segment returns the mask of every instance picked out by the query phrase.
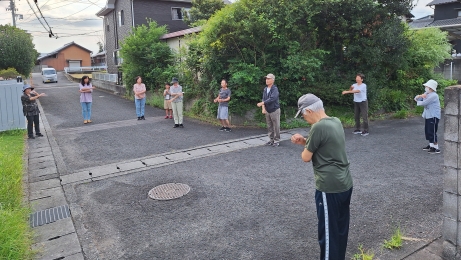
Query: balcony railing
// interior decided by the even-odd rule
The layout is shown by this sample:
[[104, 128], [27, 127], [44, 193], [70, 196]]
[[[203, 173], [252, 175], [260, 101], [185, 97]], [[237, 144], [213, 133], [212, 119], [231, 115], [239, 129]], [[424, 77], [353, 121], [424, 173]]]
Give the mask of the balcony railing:
[[92, 71], [98, 71], [107, 70], [107, 66], [91, 66], [89, 67], [65, 67], [64, 69], [65, 73], [75, 72]]
[[117, 83], [117, 76], [119, 75], [115, 74], [101, 73], [93, 72], [92, 75], [92, 80], [98, 80], [112, 82]]

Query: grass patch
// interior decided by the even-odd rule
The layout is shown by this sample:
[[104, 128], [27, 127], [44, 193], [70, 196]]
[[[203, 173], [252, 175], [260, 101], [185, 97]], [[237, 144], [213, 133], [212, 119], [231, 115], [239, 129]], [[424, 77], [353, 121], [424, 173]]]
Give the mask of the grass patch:
[[402, 234], [400, 228], [397, 228], [392, 236], [390, 240], [384, 240], [384, 242], [383, 247], [387, 249], [393, 250], [394, 249], [400, 249], [402, 245]]
[[399, 119], [406, 119], [409, 115], [409, 111], [407, 110], [401, 110], [396, 112], [395, 112], [393, 116], [394, 118]]
[[31, 230], [29, 226], [28, 218], [31, 210], [23, 203], [23, 160], [25, 131], [21, 130], [14, 130], [0, 133], [0, 227], [0, 259], [16, 259], [20, 260], [33, 258], [33, 253], [31, 250], [33, 239]]
[[156, 93], [152, 93], [152, 95], [146, 101], [147, 104], [153, 107], [158, 107], [156, 108], [164, 109], [164, 98], [162, 94]]
[[358, 248], [359, 252], [359, 253], [354, 254], [354, 257], [353, 255], [352, 260], [372, 260], [374, 256], [374, 253], [370, 250], [366, 250], [364, 249], [362, 244], [360, 244]]

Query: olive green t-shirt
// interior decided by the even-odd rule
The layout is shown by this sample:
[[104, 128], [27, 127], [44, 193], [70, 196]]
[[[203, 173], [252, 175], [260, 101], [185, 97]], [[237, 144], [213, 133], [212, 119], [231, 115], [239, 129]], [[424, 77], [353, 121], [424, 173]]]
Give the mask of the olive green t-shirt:
[[349, 161], [348, 161], [345, 149], [345, 137], [343, 127], [340, 120], [334, 117], [327, 117], [329, 118], [324, 118], [312, 125], [309, 135], [307, 138], [305, 148], [309, 151], [313, 153], [312, 160], [317, 190], [328, 193], [339, 193], [344, 192], [352, 188], [353, 184], [349, 169]]

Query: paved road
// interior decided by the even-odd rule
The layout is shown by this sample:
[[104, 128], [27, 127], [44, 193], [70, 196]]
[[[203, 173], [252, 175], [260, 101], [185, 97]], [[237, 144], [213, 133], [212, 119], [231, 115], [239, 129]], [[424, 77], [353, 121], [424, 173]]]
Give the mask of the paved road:
[[54, 135], [59, 145], [66, 164], [68, 173], [76, 172], [83, 168], [126, 160], [208, 144], [225, 140], [266, 133], [260, 129], [246, 129], [242, 131], [236, 129], [230, 133], [216, 131], [218, 127], [211, 127], [195, 120], [186, 119], [184, 123], [185, 129], [173, 129], [173, 119], [164, 119], [164, 111], [146, 106], [146, 121], [138, 121], [136, 116], [134, 102], [96, 89], [93, 94], [92, 124], [84, 125], [79, 100], [78, 84], [70, 82], [60, 73], [58, 84], [51, 83], [43, 84], [37, 77], [34, 82], [39, 82], [36, 91], [45, 92], [47, 96], [41, 98], [41, 104], [44, 109]]
[[[64, 185], [66, 196], [72, 210], [72, 215], [86, 259], [317, 259], [319, 253], [317, 241], [317, 224], [315, 210], [312, 166], [300, 161], [301, 148], [284, 140], [278, 148], [260, 146], [183, 161], [145, 170], [135, 170], [120, 176], [109, 177], [96, 181]], [[351, 258], [360, 243], [374, 251], [379, 259], [402, 259], [418, 248], [441, 235], [442, 177], [443, 155], [430, 155], [420, 149], [424, 146], [423, 121], [420, 117], [406, 120], [394, 120], [371, 123], [371, 134], [366, 137], [352, 135], [350, 129], [346, 129], [347, 150], [354, 182], [350, 236], [347, 256]], [[147, 121], [138, 123], [134, 117], [134, 106], [131, 102], [98, 90], [94, 95], [94, 124], [82, 127], [80, 112], [75, 84], [61, 84], [62, 78], [57, 86], [38, 86], [49, 96], [40, 100], [67, 169], [59, 174], [73, 174], [83, 168], [104, 165], [223, 141], [263, 134], [265, 130], [240, 128], [231, 133], [220, 133], [215, 127], [189, 120], [185, 122], [186, 129], [171, 129], [171, 122], [159, 120], [163, 112], [157, 109], [147, 108]], [[171, 182], [188, 184], [192, 191], [181, 199], [168, 201], [155, 201], [147, 197], [148, 191], [158, 185]], [[406, 241], [402, 249], [395, 252], [381, 251], [383, 239], [388, 239], [398, 225], [412, 241]], [[443, 124], [439, 132], [443, 134]]]

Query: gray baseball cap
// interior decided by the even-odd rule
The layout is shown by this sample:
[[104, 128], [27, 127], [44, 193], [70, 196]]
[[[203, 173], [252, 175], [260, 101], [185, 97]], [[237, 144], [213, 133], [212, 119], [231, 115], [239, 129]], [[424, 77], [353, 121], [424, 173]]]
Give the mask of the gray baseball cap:
[[299, 116], [299, 115], [302, 111], [304, 109], [319, 101], [321, 101], [322, 100], [313, 94], [309, 93], [302, 96], [298, 99], [298, 111], [296, 115], [295, 114], [295, 118]]
[[264, 77], [266, 78], [270, 78], [275, 80], [275, 78], [274, 74], [270, 74], [272, 73], [269, 74]]

